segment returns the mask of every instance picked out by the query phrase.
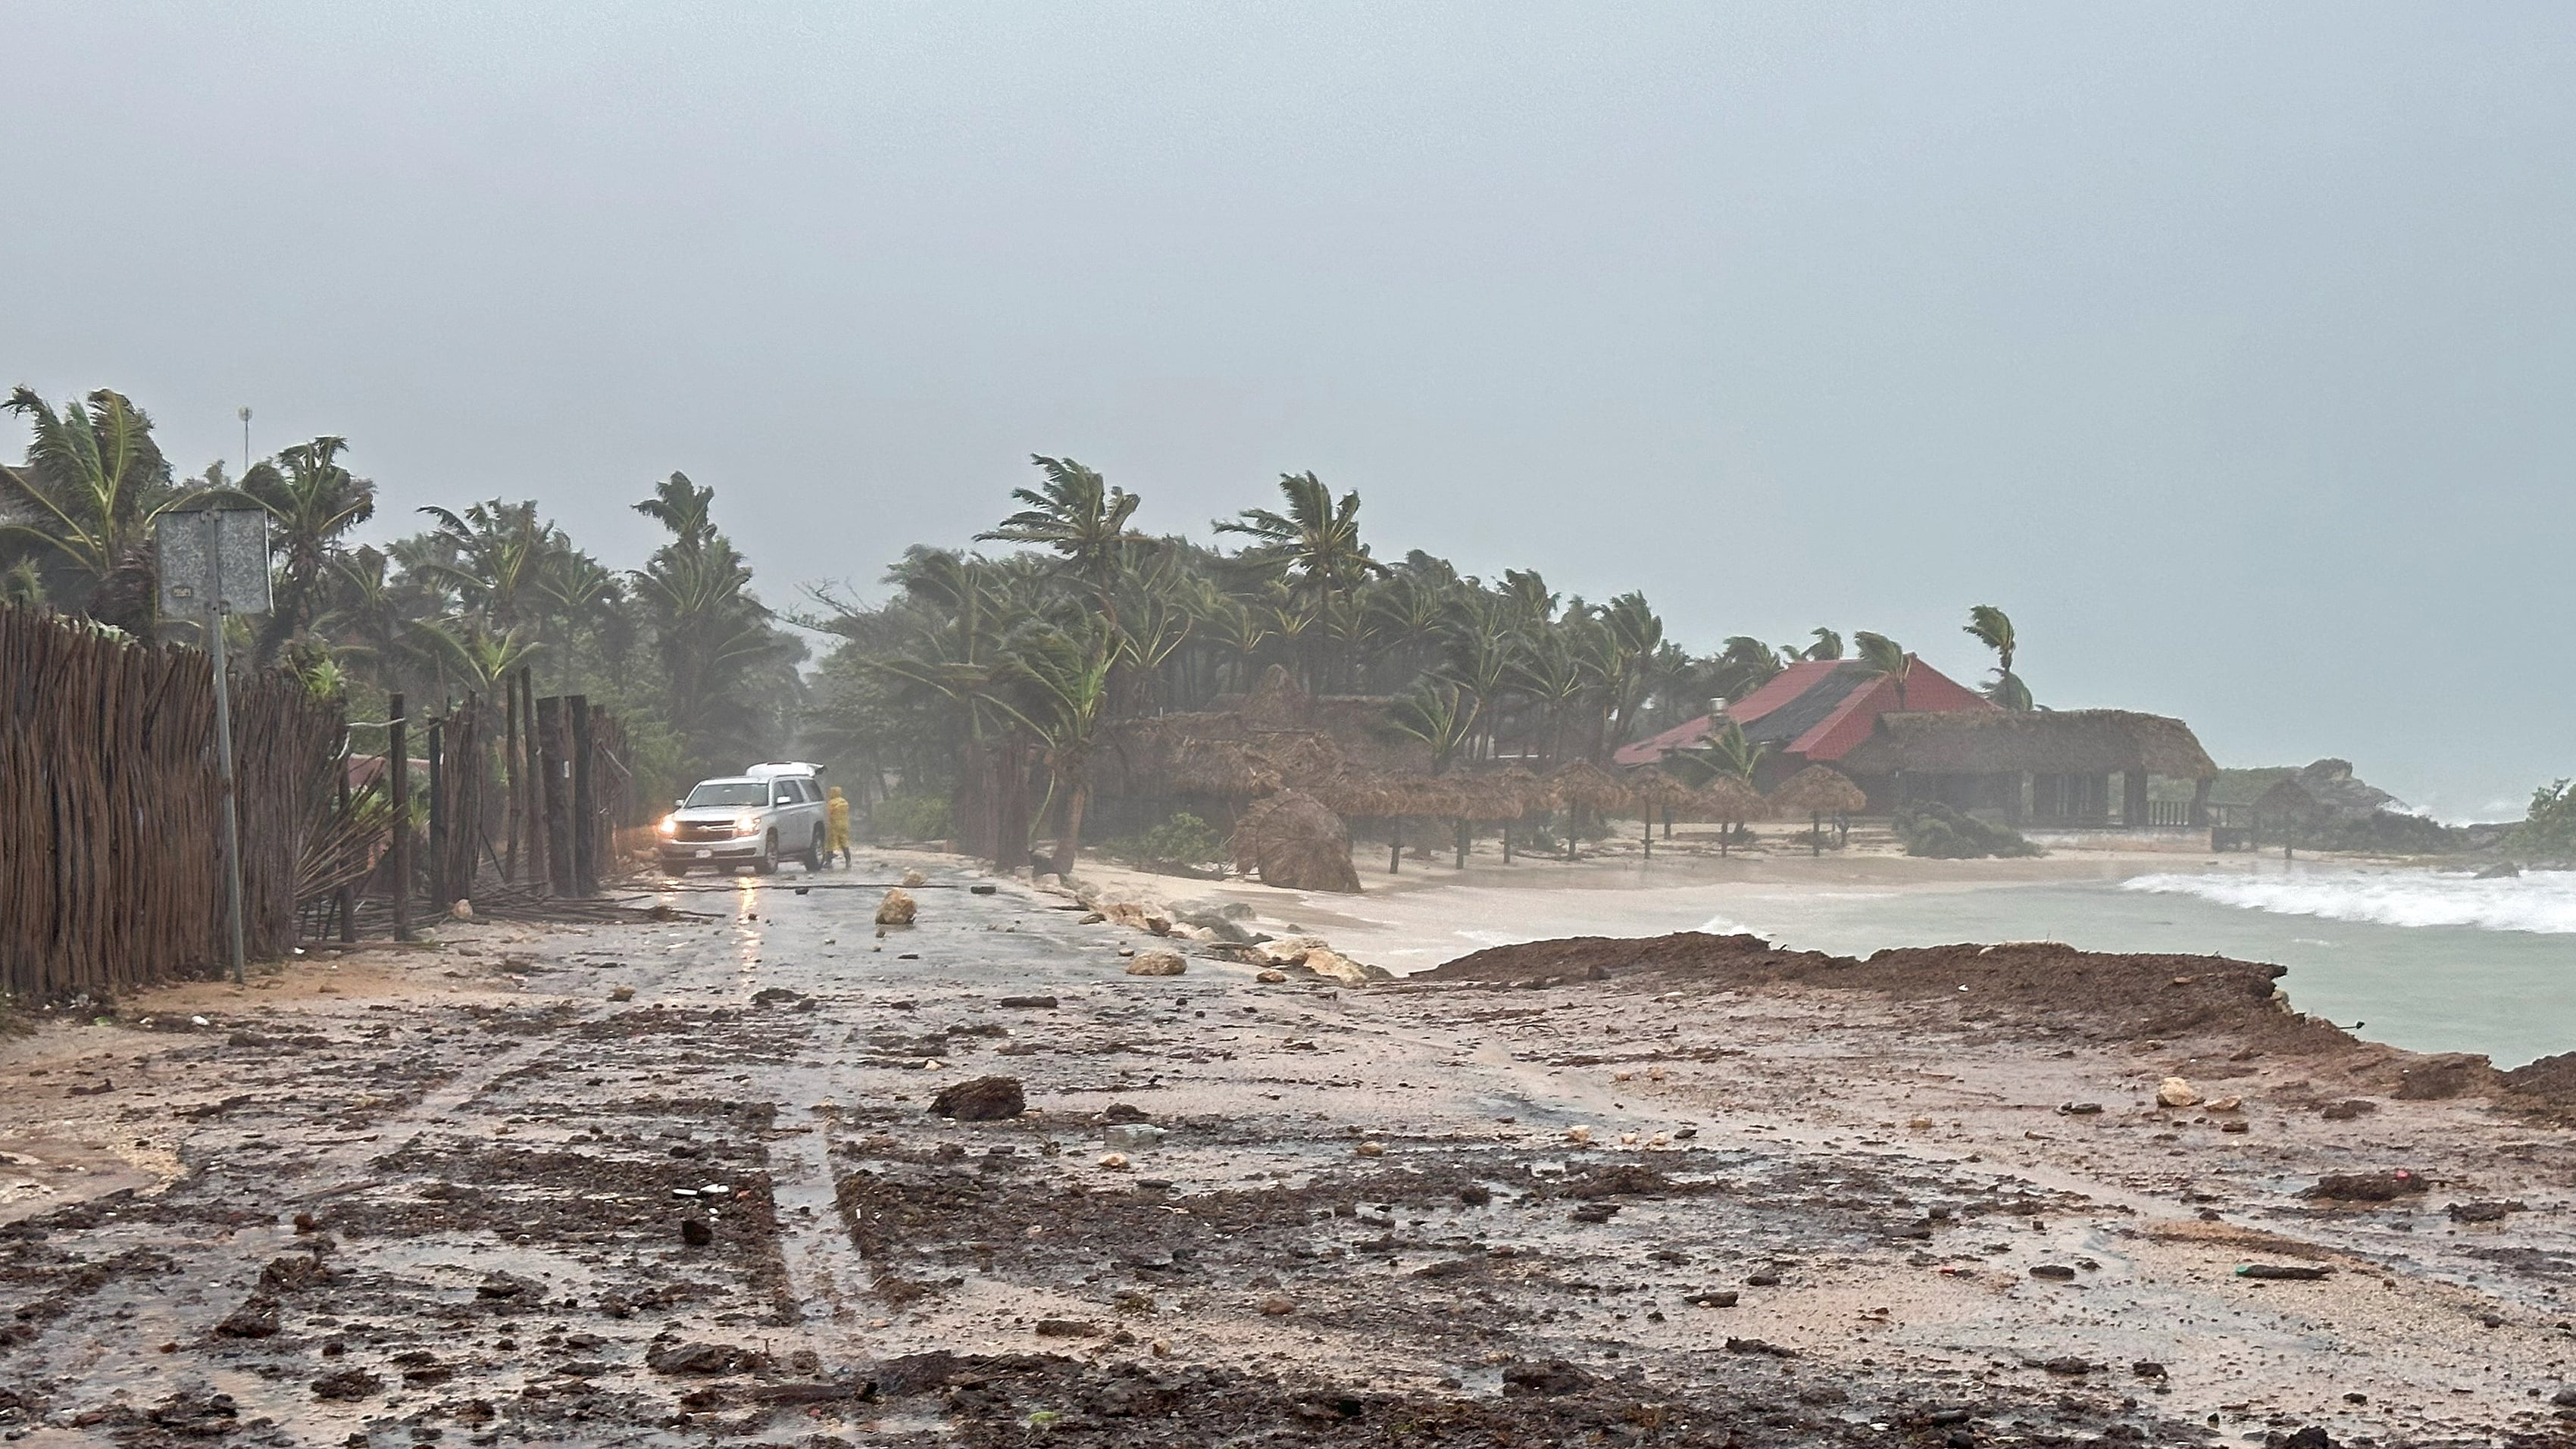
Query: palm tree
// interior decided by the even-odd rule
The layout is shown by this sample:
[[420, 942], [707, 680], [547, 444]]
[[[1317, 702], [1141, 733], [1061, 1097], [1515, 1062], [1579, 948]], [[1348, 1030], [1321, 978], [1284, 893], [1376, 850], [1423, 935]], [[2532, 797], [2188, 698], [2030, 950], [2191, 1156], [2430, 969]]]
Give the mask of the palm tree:
[[1101, 474], [1072, 460], [1032, 455], [1032, 462], [1047, 475], [1039, 490], [1015, 489], [1011, 496], [1029, 506], [1003, 520], [996, 528], [976, 535], [976, 541], [999, 541], [1047, 546], [1063, 556], [1072, 575], [1081, 582], [1114, 627], [1117, 621], [1115, 588], [1132, 538], [1127, 527], [1142, 498], [1106, 484]]
[[375, 484], [353, 476], [339, 460], [347, 445], [341, 437], [323, 436], [281, 451], [276, 464], [260, 463], [244, 474], [242, 489], [272, 516], [271, 548], [278, 560], [272, 612], [259, 631], [253, 662], [262, 667], [272, 664], [285, 644], [310, 623], [321, 603], [328, 572], [348, 531], [374, 516]]
[[2030, 691], [2014, 672], [2016, 641], [2013, 623], [1999, 607], [1981, 604], [1972, 607], [1969, 621], [1964, 630], [1998, 655], [1996, 676], [1985, 692], [1990, 700], [2008, 710], [2027, 711], [2034, 705]]
[[1022, 682], [1021, 702], [1003, 706], [1041, 741], [1053, 791], [1064, 792], [1064, 826], [1057, 839], [1054, 869], [1060, 876], [1073, 873], [1091, 789], [1089, 763], [1109, 701], [1109, 677], [1122, 652], [1119, 637], [1105, 619], [1084, 613], [1066, 625], [1047, 624], [1025, 629], [1012, 642], [1009, 650]]
[[[1336, 603], [1347, 610], [1349, 597], [1365, 580], [1386, 574], [1385, 566], [1369, 556], [1368, 546], [1360, 539], [1357, 517], [1361, 499], [1354, 490], [1333, 501], [1326, 486], [1311, 472], [1282, 475], [1279, 485], [1287, 510], [1253, 509], [1243, 511], [1236, 520], [1214, 522], [1215, 532], [1245, 535], [1257, 541], [1245, 554], [1282, 575], [1311, 603], [1316, 618], [1335, 617]], [[1327, 686], [1321, 661], [1310, 662], [1308, 688], [1320, 691]]]
[[495, 499], [472, 504], [462, 514], [434, 505], [418, 510], [437, 521], [431, 535], [453, 550], [450, 560], [424, 559], [418, 566], [456, 588], [467, 606], [478, 610], [488, 628], [504, 632], [531, 621], [539, 610], [539, 588], [555, 552], [565, 546], [561, 531], [540, 519], [534, 500], [511, 504]]
[[1751, 636], [1734, 636], [1727, 639], [1713, 660], [1712, 680], [1718, 694], [1730, 700], [1742, 698], [1781, 672], [1784, 663], [1772, 647]]
[[1846, 655], [1844, 640], [1839, 633], [1829, 628], [1819, 627], [1811, 631], [1812, 643], [1802, 648], [1794, 643], [1780, 646], [1780, 653], [1783, 660], [1790, 663], [1840, 660]]
[[172, 485], [170, 466], [153, 440], [151, 419], [121, 394], [101, 388], [57, 412], [32, 390], [20, 385], [0, 407], [29, 420], [33, 429], [23, 467], [0, 467], [0, 540], [12, 540], [52, 557], [86, 584], [81, 607], [97, 621], [139, 632], [150, 627], [156, 609], [151, 534], [156, 517], [183, 497]]
[[712, 491], [675, 472], [635, 509], [669, 527], [674, 536], [634, 575], [636, 595], [651, 622], [666, 695], [668, 722], [685, 743], [693, 769], [715, 766], [732, 754], [762, 750], [772, 695], [797, 688], [791, 665], [804, 652], [801, 644], [771, 626], [771, 611], [748, 590], [753, 572], [711, 520]]
[[1898, 712], [1905, 711], [1907, 684], [1914, 659], [1902, 647], [1884, 635], [1861, 630], [1853, 636], [1860, 660], [1874, 677], [1892, 680], [1895, 686]]

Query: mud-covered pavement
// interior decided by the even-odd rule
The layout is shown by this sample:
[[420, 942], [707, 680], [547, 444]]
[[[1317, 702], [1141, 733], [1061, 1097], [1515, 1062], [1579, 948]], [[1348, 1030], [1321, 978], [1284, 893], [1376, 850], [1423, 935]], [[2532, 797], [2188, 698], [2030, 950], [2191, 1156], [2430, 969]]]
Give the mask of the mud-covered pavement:
[[[897, 868], [776, 877], [671, 896], [718, 919], [560, 929], [451, 926], [443, 949], [295, 969], [266, 989], [195, 987], [0, 1049], [14, 1110], [1, 1130], [0, 1428], [22, 1443], [1679, 1444], [2205, 1442], [2562, 1442], [2575, 1240], [2564, 1129], [2485, 1102], [2408, 1099], [2385, 1051], [2330, 1058], [2178, 1017], [2164, 1039], [2124, 1040], [1982, 1004], [1784, 983], [1762, 989], [1633, 960], [1601, 979], [1510, 973], [1358, 990], [1195, 954], [1181, 977], [1126, 976], [1122, 952], [1157, 944], [1026, 887], [934, 867], [917, 926], [878, 933], [869, 916]], [[1029, 1111], [982, 1123], [933, 1115], [941, 1089], [995, 1074], [1019, 1079]], [[2320, 1175], [2408, 1167], [2435, 1186], [2374, 1204], [2300, 1196]], [[2154, 1107], [2155, 1083], [2175, 1070], [2246, 1100], [2229, 1111]], [[2327, 1276], [2246, 1279], [2248, 1264]]]

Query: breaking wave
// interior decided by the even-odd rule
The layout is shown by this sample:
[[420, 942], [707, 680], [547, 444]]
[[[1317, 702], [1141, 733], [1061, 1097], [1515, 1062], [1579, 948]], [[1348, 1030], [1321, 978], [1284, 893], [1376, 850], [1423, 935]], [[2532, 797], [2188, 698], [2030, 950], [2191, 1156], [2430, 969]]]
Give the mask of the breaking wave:
[[2576, 872], [2535, 872], [2518, 877], [2484, 880], [2428, 873], [2317, 870], [2285, 875], [2161, 874], [2137, 877], [2122, 883], [2127, 891], [2190, 896], [2221, 905], [2278, 914], [2411, 928], [2443, 926], [2539, 934], [2576, 934]]

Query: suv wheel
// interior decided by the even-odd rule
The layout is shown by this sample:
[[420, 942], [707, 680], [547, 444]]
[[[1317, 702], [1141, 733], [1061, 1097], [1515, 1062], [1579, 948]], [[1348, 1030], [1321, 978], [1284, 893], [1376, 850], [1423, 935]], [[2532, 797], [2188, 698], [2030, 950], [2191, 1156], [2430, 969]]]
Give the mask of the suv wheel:
[[812, 834], [809, 846], [801, 855], [800, 860], [809, 874], [821, 871], [825, 840], [825, 830], [817, 825]]
[[774, 830], [766, 837], [762, 854], [754, 860], [752, 867], [755, 874], [764, 875], [774, 874], [778, 868], [779, 850], [779, 840]]

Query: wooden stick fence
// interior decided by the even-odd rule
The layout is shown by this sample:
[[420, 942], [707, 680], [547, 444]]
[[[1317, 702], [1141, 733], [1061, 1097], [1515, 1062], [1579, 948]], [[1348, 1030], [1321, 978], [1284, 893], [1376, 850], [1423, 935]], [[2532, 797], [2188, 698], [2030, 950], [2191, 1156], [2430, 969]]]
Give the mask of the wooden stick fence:
[[[223, 909], [216, 816], [212, 674], [204, 652], [139, 642], [41, 613], [0, 607], [0, 992], [25, 1001], [109, 995], [168, 979], [213, 974], [222, 956]], [[233, 705], [243, 856], [245, 936], [252, 956], [273, 959], [293, 944], [303, 838], [330, 781], [341, 725], [339, 710], [272, 672], [236, 680]]]

